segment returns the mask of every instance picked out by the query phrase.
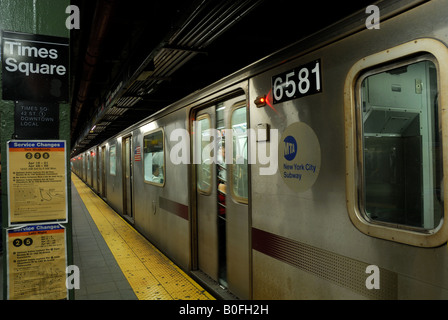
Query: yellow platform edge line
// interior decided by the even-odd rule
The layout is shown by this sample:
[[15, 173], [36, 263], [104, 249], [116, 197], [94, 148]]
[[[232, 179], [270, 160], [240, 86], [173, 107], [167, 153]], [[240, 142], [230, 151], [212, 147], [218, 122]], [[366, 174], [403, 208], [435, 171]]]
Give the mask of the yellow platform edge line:
[[[215, 298], [211, 295], [179, 267], [175, 264], [134, 228], [122, 217], [111, 208], [97, 195], [78, 177], [72, 173], [71, 177], [73, 183], [92, 218], [94, 219], [95, 211], [103, 211], [94, 204], [89, 204], [96, 200], [104, 203], [105, 207], [111, 210], [116, 218], [120, 219], [122, 222], [128, 229], [133, 231], [140, 239], [142, 241], [162, 258], [194, 287], [203, 295], [205, 299], [215, 300]], [[141, 292], [141, 289], [139, 285], [134, 282], [135, 278], [131, 277], [123, 271], [131, 286], [139, 299], [146, 299], [147, 294]], [[102, 234], [103, 238], [108, 238], [108, 236], [101, 232], [103, 228], [97, 224], [99, 222], [93, 219], [98, 228]], [[107, 220], [118, 235], [121, 236], [115, 229], [110, 221], [102, 214], [103, 218]], [[118, 263], [121, 258], [116, 256], [117, 253], [111, 250]], [[143, 264], [147, 269], [147, 266], [142, 262], [138, 256], [136, 256], [137, 261]], [[133, 255], [137, 255], [131, 250]], [[90, 197], [94, 199], [88, 199], [87, 197]]]
[[195, 287], [204, 294], [207, 298], [211, 300], [215, 300], [215, 298], [211, 295], [201, 286], [194, 280], [189, 276], [179, 267], [174, 263], [165, 255], [157, 248], [143, 236], [124, 219], [124, 218], [117, 214], [118, 218], [120, 219], [129, 226], [130, 230], [131, 230], [136, 233], [139, 237], [146, 242], [148, 246], [149, 246], [171, 265], [172, 267], [186, 279]]
[[[95, 222], [96, 214], [100, 212], [103, 217], [110, 225], [118, 237], [122, 238], [126, 242], [117, 230], [113, 227], [113, 223], [106, 218], [102, 208], [106, 210], [108, 215], [114, 219], [119, 219], [128, 230], [134, 230], [141, 240], [144, 240], [146, 245], [156, 249], [150, 242], [139, 233], [106, 204], [89, 188], [82, 181], [78, 180], [78, 183], [74, 182], [75, 186], [79, 191], [81, 198], [84, 197], [83, 201]], [[153, 250], [161, 257], [171, 264], [171, 266], [183, 272], [179, 272], [189, 284], [194, 286], [199, 291], [199, 296], [208, 299], [215, 299], [202, 288], [158, 250]], [[140, 288], [142, 285], [135, 276], [135, 270], [128, 272], [133, 276], [127, 278], [137, 295], [140, 294], [143, 298], [147, 297], [146, 293], [142, 292]], [[161, 286], [165, 290], [170, 294], [168, 291], [152, 273], [147, 267], [145, 263], [133, 251], [130, 247], [128, 247], [137, 260], [130, 264], [142, 264]], [[120, 265], [120, 259], [125, 268], [126, 265], [121, 257], [114, 252], [114, 241], [109, 240], [109, 246]], [[99, 228], [100, 233], [104, 226], [99, 226], [97, 220], [96, 223]], [[107, 241], [110, 236], [102, 234], [106, 241]], [[107, 234], [107, 227], [105, 231]], [[97, 206], [98, 203], [101, 207]], [[158, 292], [156, 293], [160, 294], [162, 293]]]
[[[148, 296], [147, 292], [152, 287], [148, 284], [160, 283], [149, 271], [145, 272], [146, 267], [133, 252], [129, 252], [129, 250], [121, 250], [126, 247], [121, 246], [121, 248], [116, 246], [117, 239], [121, 243], [125, 242], [121, 236], [115, 229], [105, 216], [101, 206], [104, 210], [108, 208], [106, 204], [102, 205], [102, 200], [95, 198], [94, 192], [79, 180], [73, 179], [74, 184], [77, 189], [82, 200], [98, 229], [115, 258], [119, 266], [132, 288], [134, 292], [139, 300], [160, 298], [167, 299], [173, 299], [162, 286], [155, 296], [154, 292]], [[147, 279], [144, 284], [138, 280], [143, 278]]]

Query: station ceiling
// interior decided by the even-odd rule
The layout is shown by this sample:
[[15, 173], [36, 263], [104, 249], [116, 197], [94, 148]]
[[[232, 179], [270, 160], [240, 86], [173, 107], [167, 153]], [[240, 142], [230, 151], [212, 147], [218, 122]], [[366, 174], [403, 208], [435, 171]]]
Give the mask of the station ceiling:
[[70, 4], [78, 6], [80, 14], [80, 28], [71, 30], [71, 104], [72, 116], [71, 140], [73, 156], [107, 139], [134, 123], [145, 118], [175, 101], [242, 68], [351, 14], [365, 9], [372, 1], [330, 1], [250, 0], [139, 0], [72, 0]]

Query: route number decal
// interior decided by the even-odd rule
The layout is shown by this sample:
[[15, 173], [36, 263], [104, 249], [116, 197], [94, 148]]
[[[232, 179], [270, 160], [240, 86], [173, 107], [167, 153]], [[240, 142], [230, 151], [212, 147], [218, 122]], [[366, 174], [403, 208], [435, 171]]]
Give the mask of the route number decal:
[[321, 64], [320, 59], [298, 67], [286, 72], [276, 75], [272, 79], [273, 104], [287, 101], [322, 92], [321, 75]]

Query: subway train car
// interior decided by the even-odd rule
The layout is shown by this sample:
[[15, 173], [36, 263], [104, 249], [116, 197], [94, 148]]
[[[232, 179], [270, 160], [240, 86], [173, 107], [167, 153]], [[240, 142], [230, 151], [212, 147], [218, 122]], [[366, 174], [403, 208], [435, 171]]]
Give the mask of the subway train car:
[[72, 169], [119, 213], [169, 257], [190, 274], [211, 287], [223, 288], [236, 297], [244, 299], [448, 299], [448, 214], [444, 202], [447, 180], [443, 173], [448, 170], [448, 0], [428, 1], [386, 1], [377, 3], [382, 17], [377, 25], [370, 23], [368, 12], [360, 12], [228, 76], [180, 100], [72, 159]]

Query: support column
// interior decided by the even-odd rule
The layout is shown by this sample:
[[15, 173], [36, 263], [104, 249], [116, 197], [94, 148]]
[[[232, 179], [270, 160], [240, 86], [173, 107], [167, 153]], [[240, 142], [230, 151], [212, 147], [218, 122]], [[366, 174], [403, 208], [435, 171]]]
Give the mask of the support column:
[[[35, 133], [31, 130], [23, 134], [24, 138], [19, 134], [24, 127], [18, 128], [17, 119], [21, 116], [17, 114], [17, 103], [23, 103], [22, 99], [4, 99], [4, 93], [0, 84], [0, 127], [1, 177], [2, 223], [3, 269], [3, 296], [6, 300], [9, 294], [8, 285], [11, 279], [8, 275], [8, 261], [13, 258], [11, 250], [8, 250], [8, 234], [12, 234], [12, 229], [27, 226], [35, 226], [34, 229], [43, 224], [62, 225], [65, 234], [66, 266], [72, 265], [72, 231], [70, 165], [69, 161], [70, 149], [70, 109], [69, 98], [63, 100], [56, 98], [48, 100], [44, 98], [26, 97], [27, 104], [33, 106], [35, 101], [38, 107], [50, 102], [58, 114], [53, 120], [57, 118], [58, 129], [49, 135], [43, 134], [43, 130], [36, 129]], [[17, 199], [17, 195], [12, 198], [8, 191], [8, 169], [10, 165], [7, 161], [7, 155], [11, 150], [8, 141], [17, 140], [23, 141], [65, 141], [66, 190], [64, 191], [67, 203], [66, 221], [60, 219], [41, 221], [34, 218], [27, 222], [11, 225], [8, 213], [8, 199]], [[71, 5], [69, 0], [2, 0], [0, 8], [0, 30], [46, 37], [58, 37], [69, 41], [70, 31], [66, 26], [66, 21], [69, 16], [66, 12], [67, 7]], [[41, 243], [48, 242], [50, 247], [51, 239], [60, 239], [54, 234], [49, 233], [44, 240], [43, 234], [29, 232], [29, 239], [20, 239], [17, 235], [17, 244], [25, 246], [26, 240], [30, 251], [20, 255], [33, 255], [33, 260], [28, 263], [35, 267], [35, 260], [42, 260], [42, 268], [45, 269], [45, 263], [49, 258], [32, 251], [32, 246], [28, 243], [34, 243], [33, 238]], [[42, 42], [38, 42], [43, 46], [36, 48], [45, 48], [36, 53], [32, 51], [21, 51], [18, 55], [26, 55], [41, 59], [40, 63], [50, 63], [52, 59], [56, 62], [55, 54]], [[24, 75], [30, 72], [26, 70], [25, 65], [19, 66], [19, 57], [17, 57], [17, 64], [14, 68], [14, 60], [10, 60], [9, 71], [16, 69]], [[42, 73], [63, 74], [64, 68], [51, 67], [40, 71]], [[41, 109], [26, 109], [37, 111], [35, 121], [43, 121], [43, 116], [48, 118], [48, 114], [40, 113]], [[26, 171], [34, 181], [44, 181], [36, 179], [35, 173], [42, 175], [42, 171]], [[42, 83], [37, 83], [31, 88], [37, 92], [41, 91]], [[65, 299], [74, 299], [74, 292], [70, 290]], [[2, 86], [6, 77], [0, 69], [0, 78]], [[66, 60], [65, 71], [69, 72], [68, 56]], [[14, 50], [19, 50], [18, 45], [14, 45]], [[17, 86], [21, 86], [24, 82], [18, 82]], [[29, 167], [25, 159], [23, 165]], [[33, 296], [32, 299], [39, 299], [39, 296]], [[2, 61], [6, 55], [2, 53]], [[55, 95], [53, 87], [51, 94]], [[50, 126], [57, 125], [51, 122]], [[6, 39], [1, 39], [3, 44]], [[43, 62], [46, 57], [48, 62]], [[49, 191], [39, 188], [44, 192]], [[23, 266], [27, 262], [23, 260]], [[29, 285], [33, 279], [29, 279]], [[54, 268], [50, 264], [49, 268]], [[42, 298], [47, 298], [42, 294]]]

